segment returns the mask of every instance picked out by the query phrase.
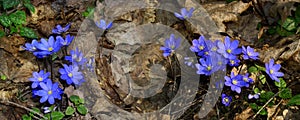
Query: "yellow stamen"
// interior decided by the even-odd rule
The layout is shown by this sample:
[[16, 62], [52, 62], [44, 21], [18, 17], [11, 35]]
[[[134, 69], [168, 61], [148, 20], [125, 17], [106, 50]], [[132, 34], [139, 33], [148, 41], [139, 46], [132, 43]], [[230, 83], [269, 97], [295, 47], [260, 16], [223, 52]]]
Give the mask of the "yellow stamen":
[[71, 77], [74, 75], [71, 73], [69, 73], [68, 76]]
[[230, 62], [232, 65], [236, 62], [234, 60], [230, 60]]
[[233, 51], [231, 49], [227, 49], [227, 52], [230, 53]]
[[49, 95], [53, 93], [52, 92], [50, 89], [48, 92]]
[[272, 70], [270, 70], [270, 73], [273, 74], [275, 72]]
[[210, 71], [211, 69], [210, 65], [209, 67], [208, 65], [207, 70]]
[[233, 80], [232, 82], [235, 86], [237, 84], [237, 80]]
[[229, 102], [229, 99], [228, 98], [224, 98], [225, 103], [226, 102]]
[[199, 49], [202, 50], [204, 49], [204, 46], [199, 46]]
[[251, 56], [252, 55], [251, 52], [247, 52], [248, 56]]
[[53, 51], [53, 49], [54, 48], [50, 47], [49, 46], [48, 51], [52, 52], [50, 51]]
[[40, 77], [39, 76], [38, 81], [42, 81], [44, 79]]

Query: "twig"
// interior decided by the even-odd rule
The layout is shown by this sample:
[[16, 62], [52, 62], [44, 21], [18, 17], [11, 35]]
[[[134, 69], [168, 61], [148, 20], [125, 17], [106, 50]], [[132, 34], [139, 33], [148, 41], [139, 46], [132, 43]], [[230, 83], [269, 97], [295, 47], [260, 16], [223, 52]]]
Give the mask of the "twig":
[[49, 119], [48, 118], [41, 114], [31, 109], [16, 103], [6, 100], [4, 101], [5, 100], [1, 101], [0, 102], [0, 103], [7, 104], [5, 103], [11, 104], [20, 108], [22, 108], [35, 114], [45, 119]]
[[[272, 97], [272, 99], [271, 97], [257, 113], [256, 111], [256, 113], [252, 118], [252, 120], [255, 119], [258, 114], [271, 102], [274, 98], [275, 97], [285, 89], [283, 89], [279, 91], [274, 95]], [[286, 88], [288, 88], [298, 83], [296, 82], [293, 83]]]

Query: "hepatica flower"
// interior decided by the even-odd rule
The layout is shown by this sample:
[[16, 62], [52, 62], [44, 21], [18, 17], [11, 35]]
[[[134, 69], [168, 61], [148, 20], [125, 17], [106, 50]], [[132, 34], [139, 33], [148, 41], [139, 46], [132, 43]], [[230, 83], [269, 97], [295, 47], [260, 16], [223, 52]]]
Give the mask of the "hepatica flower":
[[41, 72], [33, 72], [32, 76], [33, 74], [33, 77], [28, 79], [33, 82], [31, 86], [33, 88], [37, 88], [39, 84], [39, 83], [44, 82], [46, 82], [47, 81], [50, 74], [49, 72], [45, 73], [44, 70], [39, 71]]
[[38, 41], [34, 39], [34, 41], [33, 39], [31, 43], [26, 43], [24, 47], [23, 45], [22, 48], [28, 51], [33, 52], [37, 50], [36, 46], [38, 43]]
[[237, 91], [235, 92], [239, 93], [241, 92], [241, 87], [245, 86], [247, 84], [242, 80], [242, 76], [240, 75], [236, 75], [236, 77], [232, 71], [230, 77], [226, 76], [224, 77], [226, 81], [225, 84], [227, 86], [231, 87], [232, 92], [233, 91]]
[[205, 38], [204, 36], [200, 36], [198, 40], [196, 40], [196, 39], [192, 41], [193, 46], [190, 47], [190, 50], [193, 52], [198, 52], [196, 53], [200, 56], [208, 55], [208, 48], [205, 42]]
[[66, 35], [65, 39], [64, 40], [61, 36], [57, 36], [56, 38], [57, 42], [58, 40], [62, 46], [66, 46], [70, 45], [74, 38], [74, 36], [72, 36], [70, 34]]
[[234, 59], [229, 59], [228, 64], [231, 66], [238, 66], [240, 62], [240, 60], [236, 58]]
[[260, 95], [260, 93], [258, 93], [253, 95], [251, 94], [248, 95], [248, 99], [254, 99], [252, 98], [257, 99], [258, 99]]
[[102, 19], [101, 18], [100, 22], [96, 22], [96, 26], [101, 29], [104, 30], [110, 29], [112, 27], [113, 23], [114, 22], [110, 22], [106, 24], [106, 21]]
[[76, 48], [76, 50], [71, 50], [70, 52], [70, 56], [65, 56], [65, 60], [67, 60], [73, 64], [76, 65], [84, 65], [86, 62], [87, 61], [85, 57], [84, 57], [82, 52], [78, 50], [80, 49]]
[[235, 59], [236, 57], [236, 55], [240, 54], [242, 52], [241, 48], [238, 48], [239, 42], [238, 40], [235, 40], [231, 42], [229, 37], [227, 35], [225, 38], [225, 43], [219, 42], [218, 41], [218, 45], [217, 45], [219, 49], [216, 51], [218, 52], [224, 56], [226, 58], [231, 59]]
[[82, 72], [77, 71], [79, 70], [79, 69], [77, 65], [71, 65], [69, 66], [65, 64], [64, 65], [63, 64], [64, 68], [60, 68], [59, 71], [60, 75], [61, 74], [60, 78], [64, 80], [66, 80], [67, 84], [70, 85], [70, 84], [79, 85], [83, 82], [84, 82], [84, 78]]
[[36, 91], [36, 95], [39, 96], [41, 96], [40, 103], [43, 103], [48, 100], [48, 101], [50, 104], [54, 104], [55, 100], [56, 99], [62, 100], [61, 99], [61, 95], [63, 92], [61, 88], [60, 89], [57, 82], [53, 84], [51, 80], [49, 79], [45, 82], [47, 83], [41, 82], [40, 84], [41, 90]]
[[281, 77], [285, 75], [281, 72], [278, 72], [278, 71], [281, 67], [281, 65], [279, 64], [275, 64], [274, 66], [274, 59], [271, 59], [269, 63], [265, 63], [266, 72], [270, 77], [271, 79], [276, 81], [279, 82], [280, 82], [279, 78], [277, 77]]
[[195, 64], [195, 65], [198, 70], [197, 69], [197, 74], [205, 74], [207, 76], [211, 75], [215, 70], [213, 65], [212, 62], [211, 58], [209, 57], [205, 57], [207, 58], [202, 58], [199, 60], [201, 64], [202, 65], [198, 64]]
[[37, 49], [38, 47], [38, 50], [34, 52], [34, 55], [38, 57], [38, 58], [42, 58], [52, 54], [55, 53], [60, 50], [61, 46], [59, 41], [54, 39], [53, 35], [52, 37], [51, 35], [48, 40], [48, 42], [46, 39], [42, 38], [40, 44], [39, 42], [36, 46]]
[[246, 49], [243, 45], [242, 48], [243, 58], [246, 60], [251, 59], [256, 60], [260, 58], [258, 58], [259, 54], [259, 53], [254, 51], [254, 49], [249, 46], [248, 45]]
[[226, 107], [229, 106], [232, 100], [232, 97], [230, 96], [225, 95], [227, 94], [222, 94], [222, 105], [223, 103]]
[[165, 42], [165, 46], [161, 47], [160, 50], [163, 50], [163, 56], [166, 57], [170, 55], [172, 53], [177, 49], [179, 48], [180, 44], [181, 38], [179, 37], [176, 39], [174, 34], [172, 34], [171, 33], [170, 38], [166, 39]]
[[188, 19], [186, 18], [191, 18], [193, 14], [194, 10], [193, 6], [192, 9], [191, 7], [189, 11], [188, 12], [186, 8], [182, 8], [181, 11], [181, 13], [179, 13], [175, 12], [174, 15], [181, 20]]
[[94, 71], [94, 67], [95, 59], [94, 57], [90, 57], [90, 58], [86, 65], [88, 70], [92, 72]]
[[66, 32], [68, 30], [69, 30], [71, 24], [70, 23], [68, 24], [64, 27], [60, 26], [62, 25], [57, 25], [53, 30], [52, 28], [52, 33], [56, 34], [60, 34]]
[[249, 87], [249, 84], [254, 82], [252, 78], [249, 78], [249, 73], [245, 73], [247, 74], [243, 75], [242, 79], [245, 83], [245, 86], [248, 87]]

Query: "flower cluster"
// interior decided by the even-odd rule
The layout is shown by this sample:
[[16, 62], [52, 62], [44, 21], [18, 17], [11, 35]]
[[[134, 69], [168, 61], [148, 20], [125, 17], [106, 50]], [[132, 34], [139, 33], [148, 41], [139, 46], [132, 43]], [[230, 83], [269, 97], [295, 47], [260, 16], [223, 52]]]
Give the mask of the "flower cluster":
[[[67, 46], [71, 44], [75, 36], [68, 35], [70, 34], [65, 35], [65, 39], [62, 34], [70, 28], [70, 23], [66, 27], [62, 27], [58, 24], [52, 31], [56, 37], [50, 36], [48, 40], [43, 38], [39, 41], [33, 39], [31, 43], [26, 43], [23, 48], [28, 51], [33, 53], [37, 58], [44, 58], [52, 55], [58, 52], [63, 46]], [[83, 74], [81, 70], [86, 67], [90, 70], [93, 70], [93, 65], [94, 59], [87, 61], [82, 52], [81, 53], [77, 47], [76, 50], [71, 50], [69, 56], [65, 56], [65, 58], [71, 65], [63, 64], [63, 68], [59, 68], [60, 79], [64, 81], [69, 85], [74, 85], [78, 86], [85, 81]], [[33, 82], [31, 86], [33, 92], [33, 96], [41, 96], [40, 102], [43, 103], [47, 101], [50, 104], [54, 104], [56, 99], [61, 100], [61, 94], [63, 94], [63, 90], [59, 86], [58, 82], [53, 83], [49, 77], [51, 73], [43, 70], [37, 72], [33, 72], [32, 77], [28, 79]]]
[[33, 82], [32, 83], [31, 87], [33, 90], [33, 94], [39, 96], [41, 96], [40, 102], [43, 103], [48, 100], [48, 101], [50, 104], [54, 104], [55, 100], [53, 99], [57, 99], [61, 100], [61, 94], [63, 94], [63, 90], [58, 86], [58, 82], [52, 83], [52, 81], [48, 78], [50, 74], [49, 72], [46, 73], [42, 70], [38, 72], [33, 72], [33, 77], [28, 79]]
[[[55, 36], [50, 36], [48, 39], [42, 38], [38, 41], [34, 39], [31, 43], [26, 43], [24, 47], [23, 45], [23, 49], [24, 49], [31, 52], [38, 58], [44, 58], [49, 56], [52, 55], [60, 50], [62, 46], [68, 46], [73, 40], [74, 38], [75, 37], [68, 34], [64, 39], [61, 35]], [[67, 31], [69, 29], [70, 25], [69, 23], [67, 26], [63, 28], [59, 25], [55, 26], [57, 27], [53, 29], [52, 32], [56, 34], [60, 34]]]

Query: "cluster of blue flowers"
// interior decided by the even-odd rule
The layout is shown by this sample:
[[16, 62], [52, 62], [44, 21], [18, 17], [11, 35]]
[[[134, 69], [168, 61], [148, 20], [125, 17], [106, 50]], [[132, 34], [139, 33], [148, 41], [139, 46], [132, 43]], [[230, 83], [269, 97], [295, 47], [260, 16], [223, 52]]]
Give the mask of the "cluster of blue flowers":
[[[197, 68], [197, 74], [204, 75], [208, 76], [217, 71], [222, 70], [224, 71], [227, 65], [234, 67], [235, 66], [239, 66], [240, 61], [241, 57], [244, 60], [259, 60], [259, 53], [249, 46], [243, 46], [239, 49], [239, 41], [235, 40], [231, 41], [231, 40], [227, 35], [224, 40], [224, 43], [219, 40], [213, 42], [210, 40], [206, 40], [205, 36], [201, 36], [197, 39], [194, 39], [190, 48], [191, 51], [196, 53], [200, 58], [198, 63], [194, 64], [192, 59], [189, 57], [185, 57], [185, 63], [189, 66]], [[231, 90], [241, 94], [241, 87], [249, 87], [251, 83], [254, 83], [253, 79], [249, 77], [249, 73], [242, 75], [235, 75], [234, 72], [231, 72], [230, 76], [224, 76], [225, 81], [225, 85], [231, 88]], [[165, 40], [165, 45], [160, 49], [163, 50], [163, 56], [166, 57], [173, 54], [175, 50], [179, 48], [180, 44], [180, 38], [175, 39], [175, 35], [171, 34], [170, 38]], [[266, 72], [272, 80], [279, 82], [278, 77], [282, 77], [283, 73], [277, 71], [282, 67], [278, 64], [274, 64], [273, 58], [270, 63], [266, 63], [265, 68], [266, 66]], [[191, 8], [189, 11], [185, 8], [181, 8], [181, 14], [175, 12], [174, 15], [181, 20], [184, 20], [192, 17], [192, 14], [195, 8]], [[232, 97], [225, 95], [227, 94], [222, 94], [222, 103], [226, 106], [228, 106], [232, 100]], [[251, 95], [247, 96], [251, 99], [255, 98], [255, 99], [259, 98], [259, 94]]]
[[[70, 45], [75, 37], [68, 34], [63, 39], [62, 35], [69, 30], [71, 24], [68, 24], [64, 27], [57, 25], [51, 32], [57, 37], [50, 36], [48, 40], [43, 38], [39, 41], [33, 39], [31, 43], [27, 43], [22, 47], [26, 50], [33, 53], [37, 58], [43, 58], [51, 56], [59, 51], [62, 47], [66, 47]], [[83, 54], [77, 47], [76, 50], [70, 50], [70, 56], [65, 56], [65, 60], [69, 62], [71, 65], [63, 64], [63, 68], [59, 68], [60, 79], [65, 81], [69, 85], [73, 85], [77, 86], [84, 82], [84, 75], [80, 71], [86, 67], [89, 71], [93, 71], [93, 65], [95, 60], [92, 56], [88, 61]], [[45, 103], [47, 100], [49, 104], [54, 104], [56, 99], [61, 100], [61, 94], [63, 94], [63, 90], [59, 86], [58, 82], [53, 83], [49, 77], [51, 73], [43, 70], [37, 72], [33, 72], [32, 77], [28, 79], [32, 82], [31, 88], [33, 92], [33, 96], [40, 96], [40, 103]], [[112, 21], [107, 26], [104, 20], [100, 20], [100, 23], [95, 24], [101, 29], [106, 30], [112, 27]]]

